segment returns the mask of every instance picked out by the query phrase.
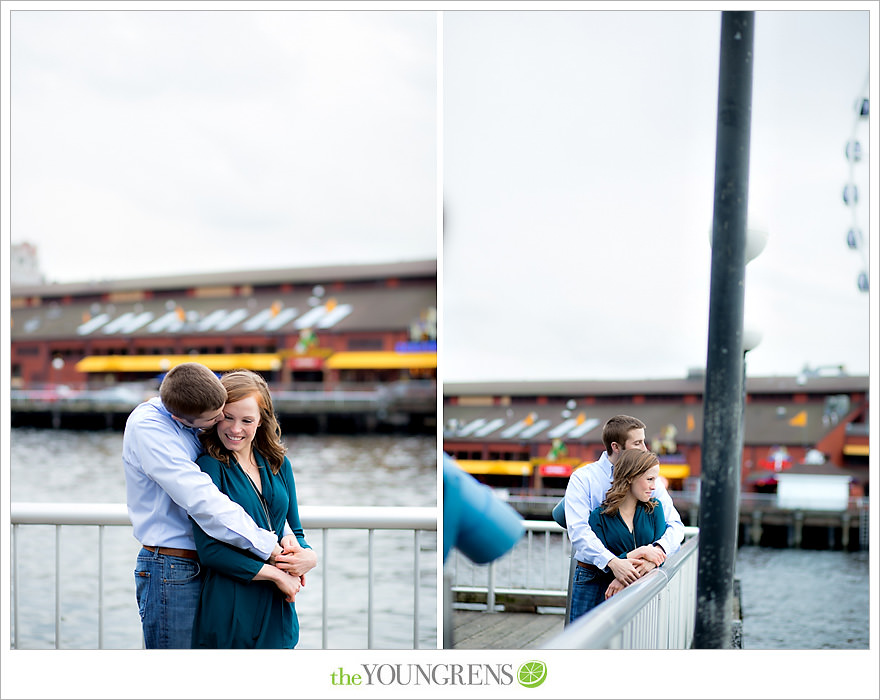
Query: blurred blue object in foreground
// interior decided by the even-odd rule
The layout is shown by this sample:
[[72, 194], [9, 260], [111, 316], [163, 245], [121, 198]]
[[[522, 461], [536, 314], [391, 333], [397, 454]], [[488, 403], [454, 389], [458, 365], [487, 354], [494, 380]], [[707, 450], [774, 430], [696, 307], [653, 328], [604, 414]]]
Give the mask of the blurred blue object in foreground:
[[444, 515], [443, 534], [444, 542], [444, 562], [452, 546], [456, 548], [475, 563], [481, 564], [490, 562], [512, 549], [524, 533], [523, 517], [508, 504], [497, 498], [490, 488], [462, 470], [451, 457], [443, 453]]
[[567, 526], [565, 512], [565, 502], [563, 497], [552, 510], [552, 516], [555, 522], [565, 529]]

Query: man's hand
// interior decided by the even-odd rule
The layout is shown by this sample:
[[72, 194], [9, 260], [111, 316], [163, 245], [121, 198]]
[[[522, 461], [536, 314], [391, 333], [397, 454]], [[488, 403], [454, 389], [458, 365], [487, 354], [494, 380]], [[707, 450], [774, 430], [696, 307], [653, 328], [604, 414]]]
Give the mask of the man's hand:
[[637, 548], [627, 553], [627, 559], [643, 559], [648, 561], [659, 567], [665, 561], [666, 557], [665, 553], [662, 548], [651, 545], [645, 545]]
[[625, 586], [634, 582], [640, 577], [640, 573], [636, 569], [632, 561], [628, 559], [622, 559], [615, 557], [608, 562], [608, 567], [619, 581]]
[[622, 584], [619, 580], [615, 578], [611, 582], [606, 590], [605, 597], [606, 601], [608, 599], [625, 588], [624, 584]]
[[317, 565], [317, 554], [311, 549], [303, 548], [293, 537], [293, 543], [286, 543], [283, 553], [278, 555], [274, 563], [280, 569], [292, 575], [300, 577], [304, 581], [305, 574]]

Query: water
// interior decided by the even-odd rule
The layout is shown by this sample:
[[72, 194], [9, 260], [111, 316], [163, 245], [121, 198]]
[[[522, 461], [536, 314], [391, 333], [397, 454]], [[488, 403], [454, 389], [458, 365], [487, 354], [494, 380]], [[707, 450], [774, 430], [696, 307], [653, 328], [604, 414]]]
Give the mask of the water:
[[[437, 506], [436, 440], [431, 436], [285, 436], [295, 474], [299, 503], [303, 506]], [[104, 585], [104, 648], [113, 649], [141, 648], [141, 634], [134, 589], [133, 566], [139, 547], [128, 527], [103, 527], [103, 584], [98, 576], [98, 527], [61, 527], [61, 647], [67, 649], [98, 649], [98, 586]], [[11, 501], [125, 503], [125, 483], [121, 460], [122, 432], [113, 431], [75, 431], [17, 428], [11, 429]], [[305, 535], [319, 556], [319, 566], [307, 575], [307, 587], [296, 597], [301, 629], [299, 649], [321, 649], [322, 576], [326, 576], [329, 626], [327, 647], [339, 649], [367, 648], [367, 531], [329, 531], [326, 546], [319, 530]], [[17, 530], [19, 607], [19, 648], [54, 648], [55, 627], [56, 528], [52, 526], [19, 526]], [[412, 532], [374, 531], [374, 647], [392, 649], [413, 648], [412, 599], [413, 536]], [[437, 647], [437, 541], [435, 533], [420, 533], [419, 648]]]
[[869, 551], [850, 552], [829, 550], [775, 549], [747, 546], [740, 549], [737, 556], [735, 575], [740, 581], [743, 625], [743, 646], [745, 650], [767, 649], [786, 650], [869, 649]]

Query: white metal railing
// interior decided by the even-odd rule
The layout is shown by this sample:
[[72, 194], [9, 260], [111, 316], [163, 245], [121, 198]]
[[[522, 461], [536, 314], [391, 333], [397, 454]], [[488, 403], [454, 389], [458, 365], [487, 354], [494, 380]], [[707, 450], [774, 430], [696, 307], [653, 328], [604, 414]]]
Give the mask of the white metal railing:
[[[496, 598], [500, 595], [513, 598], [543, 596], [549, 607], [565, 607], [565, 620], [569, 613], [573, 564], [571, 545], [566, 530], [553, 521], [524, 520], [526, 535], [515, 547], [501, 557], [485, 565], [475, 565], [455, 549], [451, 550], [445, 567], [452, 601], [456, 593], [468, 594], [477, 593], [486, 595], [485, 613], [497, 612]], [[685, 527], [686, 543], [665, 564], [599, 607], [604, 611], [599, 624], [603, 635], [608, 634], [609, 612], [615, 621], [622, 602], [633, 599], [634, 594], [638, 593], [638, 604], [624, 609], [625, 613], [639, 620], [630, 624], [617, 640], [611, 631], [608, 643], [633, 644], [681, 644], [683, 636], [693, 630], [693, 612], [695, 608], [697, 527]], [[567, 627], [562, 643], [576, 645], [557, 648], [581, 648], [570, 635], [569, 628], [581, 628], [589, 614]], [[597, 644], [593, 638], [589, 636], [587, 644]], [[651, 647], [625, 646], [624, 648], [647, 648]], [[554, 597], [559, 606], [552, 605]]]
[[[378, 530], [411, 530], [413, 534], [413, 648], [419, 648], [420, 579], [423, 568], [419, 555], [421, 550], [420, 533], [437, 531], [437, 509], [428, 507], [330, 507], [300, 506], [300, 514], [303, 527], [310, 534], [320, 529], [322, 540], [321, 564], [324, 568], [331, 557], [328, 534], [331, 530], [368, 530], [367, 560], [367, 648], [374, 648], [374, 568], [382, 565], [381, 558], [374, 557], [374, 533]], [[61, 528], [65, 526], [92, 526], [98, 528], [98, 583], [97, 592], [98, 624], [98, 648], [104, 648], [104, 531], [106, 527], [131, 527], [126, 504], [90, 503], [19, 503], [11, 503], [12, 543], [12, 582], [13, 648], [19, 648], [19, 558], [18, 537], [20, 528], [32, 525], [51, 525], [55, 527], [55, 566], [54, 589], [55, 613], [55, 647], [60, 648], [62, 617], [61, 593], [62, 589], [61, 560], [62, 547]], [[322, 576], [322, 648], [326, 649], [328, 641], [328, 576]]]
[[543, 647], [547, 649], [688, 649], [692, 643], [696, 608], [696, 587], [699, 534], [688, 538], [677, 553], [670, 557], [661, 568], [654, 570], [573, 622]]
[[456, 549], [451, 550], [445, 566], [450, 575], [452, 593], [486, 593], [486, 612], [496, 612], [496, 598], [497, 594], [531, 596], [537, 595], [566, 597], [567, 591], [567, 579], [571, 549], [566, 530], [553, 521], [537, 520], [523, 520], [525, 535], [515, 547], [497, 559], [484, 565], [474, 564]]
[[[523, 595], [568, 596], [572, 569], [571, 546], [567, 531], [552, 520], [523, 520], [525, 535], [516, 546], [494, 561], [482, 565], [474, 564], [456, 549], [450, 551], [445, 567], [450, 576], [452, 592], [473, 593], [485, 593], [487, 597], [486, 612], [494, 612], [496, 595], [501, 593], [514, 596]], [[693, 537], [698, 532], [698, 527], [685, 526], [685, 538]]]

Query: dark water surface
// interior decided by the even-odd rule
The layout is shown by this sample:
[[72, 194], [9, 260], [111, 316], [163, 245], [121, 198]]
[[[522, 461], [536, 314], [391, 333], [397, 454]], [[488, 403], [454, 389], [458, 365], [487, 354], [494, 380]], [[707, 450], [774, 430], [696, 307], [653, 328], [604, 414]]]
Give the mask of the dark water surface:
[[[433, 436], [286, 436], [301, 506], [404, 506], [435, 507], [437, 503], [436, 441]], [[125, 503], [125, 482], [121, 458], [122, 433], [117, 431], [77, 431], [18, 428], [11, 429], [11, 502]], [[368, 535], [366, 530], [328, 532], [326, 546], [319, 530], [305, 534], [319, 556], [319, 566], [307, 576], [307, 587], [296, 598], [301, 627], [300, 649], [321, 649], [322, 576], [327, 575], [329, 621], [328, 648], [367, 648], [367, 565]], [[19, 591], [19, 648], [38, 649], [54, 648], [55, 624], [56, 527], [52, 526], [18, 526], [16, 539]], [[408, 531], [374, 531], [374, 647], [402, 650], [413, 647], [412, 601], [413, 533]], [[98, 527], [61, 527], [61, 647], [67, 649], [98, 649]], [[134, 591], [133, 569], [139, 547], [128, 527], [104, 527], [103, 532], [104, 648], [131, 649], [141, 648], [140, 625]], [[419, 648], [435, 648], [437, 636], [437, 541], [435, 533], [421, 533], [419, 544]]]
[[829, 550], [777, 549], [747, 546], [738, 551], [735, 576], [740, 580], [743, 624], [743, 648], [747, 650], [764, 649], [792, 650], [869, 649], [869, 551], [850, 552]]

